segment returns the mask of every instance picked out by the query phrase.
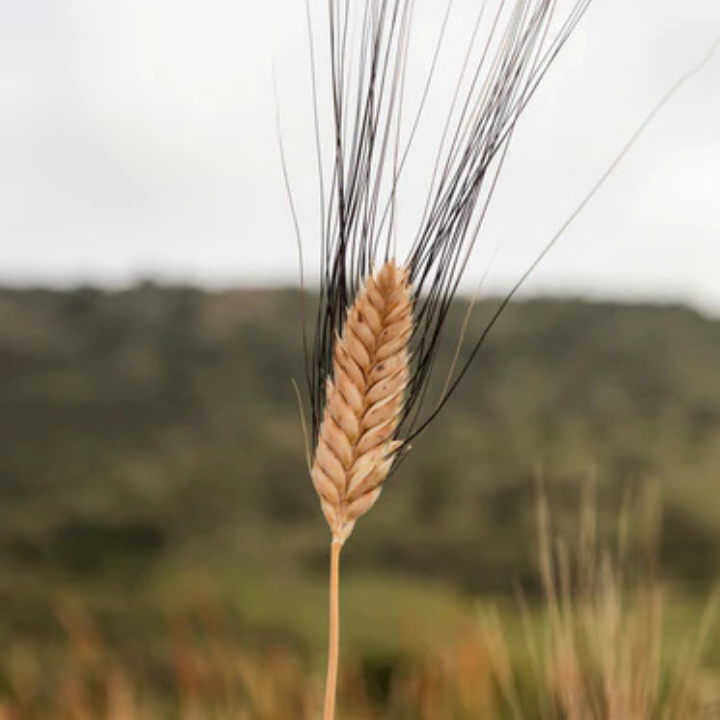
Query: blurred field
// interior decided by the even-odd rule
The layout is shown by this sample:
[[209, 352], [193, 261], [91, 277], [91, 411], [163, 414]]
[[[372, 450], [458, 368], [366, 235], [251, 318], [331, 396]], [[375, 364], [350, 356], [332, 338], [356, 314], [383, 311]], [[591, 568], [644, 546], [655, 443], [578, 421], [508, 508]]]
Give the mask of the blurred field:
[[[621, 531], [616, 548], [598, 548], [594, 509], [586, 503], [576, 539], [553, 535], [546, 504], [539, 500], [538, 573], [543, 589], [543, 602], [528, 604], [521, 594], [514, 604], [487, 603], [450, 608], [423, 596], [423, 588], [404, 588], [404, 610], [395, 620], [394, 632], [384, 627], [383, 607], [398, 608], [385, 583], [365, 612], [349, 603], [357, 629], [362, 627], [371, 639], [378, 630], [392, 633], [399, 641], [391, 653], [345, 657], [341, 679], [341, 716], [355, 720], [455, 720], [515, 718], [563, 718], [581, 720], [649, 720], [660, 717], [670, 720], [711, 720], [720, 716], [720, 662], [708, 663], [706, 649], [716, 647], [716, 600], [681, 617], [667, 602], [667, 591], [650, 562], [643, 569], [629, 567]], [[58, 607], [57, 620], [66, 635], [61, 646], [40, 648], [18, 644], [2, 655], [4, 687], [0, 687], [0, 716], [3, 720], [90, 719], [134, 720], [167, 718], [269, 720], [319, 717], [322, 685], [316, 656], [271, 637], [249, 645], [217, 597], [197, 592], [191, 607], [166, 614], [165, 642], [153, 648], [110, 644], [79, 602], [67, 602]], [[352, 636], [350, 644], [368, 647]]]
[[[5, 718], [158, 717], [181, 706], [180, 717], [311, 717], [324, 650], [327, 534], [304, 464], [302, 440], [291, 378], [303, 379], [296, 291], [205, 292], [145, 284], [124, 292], [0, 290], [0, 649]], [[666, 667], [697, 627], [720, 568], [720, 324], [681, 307], [631, 306], [536, 300], [511, 307], [489, 342], [462, 391], [389, 483], [380, 507], [365, 520], [344, 554], [344, 643], [351, 689], [346, 718], [421, 718], [422, 692], [459, 693], [461, 680], [447, 669], [466, 662], [479, 687], [494, 686], [476, 604], [497, 606], [520, 684], [532, 686], [514, 589], [520, 586], [530, 606], [531, 635], [541, 635], [547, 607], [537, 569], [535, 477], [542, 471], [556, 528], [570, 538], [577, 535], [579, 495], [590, 479], [596, 488], [600, 543], [614, 543], [621, 509], [655, 486], [664, 497], [658, 561], [665, 584]], [[647, 565], [642, 513], [628, 516], [628, 568]], [[230, 688], [223, 707], [195, 706], [193, 685]], [[245, 695], [257, 691], [286, 703], [309, 703], [306, 716], [283, 708], [255, 708]], [[433, 718], [514, 717], [511, 707], [440, 711]], [[704, 662], [720, 666], [720, 634], [711, 629]], [[112, 709], [82, 709], [84, 693], [120, 704]], [[194, 679], [194, 664], [209, 665], [212, 678]], [[100, 645], [84, 649], [87, 626]], [[464, 307], [459, 304], [450, 322], [458, 328]], [[217, 657], [233, 656], [221, 674]], [[481, 305], [478, 323], [493, 306]]]

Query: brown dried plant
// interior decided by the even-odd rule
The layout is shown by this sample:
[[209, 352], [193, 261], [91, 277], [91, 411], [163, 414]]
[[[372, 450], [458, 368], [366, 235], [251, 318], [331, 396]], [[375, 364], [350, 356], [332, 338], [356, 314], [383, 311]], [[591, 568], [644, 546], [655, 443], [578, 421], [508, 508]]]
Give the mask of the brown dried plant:
[[[407, 136], [403, 136], [405, 90], [414, 0], [332, 0], [328, 3], [334, 159], [328, 197], [322, 170], [319, 177], [323, 197], [321, 286], [312, 351], [306, 353], [312, 420], [311, 475], [331, 531], [330, 644], [324, 719], [334, 719], [339, 639], [339, 562], [341, 549], [358, 519], [376, 503], [385, 481], [411, 440], [424, 430], [456, 389], [488, 333], [517, 287], [512, 290], [461, 361], [459, 349], [440, 397], [429, 403], [427, 390], [450, 307], [478, 235], [516, 123], [561, 48], [592, 0], [569, 0], [569, 13], [555, 25], [557, 0], [498, 1], [496, 13], [485, 26], [483, 6], [466, 50], [466, 58], [441, 139], [436, 165], [428, 175], [426, 207], [404, 259], [398, 254], [397, 209], [401, 177], [429, 96], [453, 3], [448, 5], [421, 100]], [[313, 79], [318, 157], [323, 158], [313, 43]]]
[[369, 277], [349, 311], [342, 333], [335, 343], [333, 354], [333, 376], [327, 380], [326, 405], [318, 437], [311, 475], [332, 534], [331, 595], [331, 655], [329, 665], [325, 716], [331, 718], [334, 714], [339, 629], [338, 583], [340, 549], [351, 533], [357, 519], [370, 510], [377, 500], [402, 442], [394, 439], [400, 421], [409, 374], [408, 344], [412, 333], [412, 299], [407, 270], [400, 268], [391, 260]]
[[[570, 13], [555, 26], [556, 0], [517, 0], [499, 3], [482, 39], [483, 8], [469, 43], [466, 60], [440, 142], [436, 165], [429, 176], [426, 208], [404, 259], [399, 259], [396, 235], [400, 179], [428, 98], [452, 5], [448, 7], [422, 97], [408, 135], [403, 138], [403, 108], [414, 0], [368, 0], [360, 5], [349, 0], [330, 0], [328, 8], [335, 156], [328, 198], [323, 197], [321, 286], [313, 350], [306, 355], [312, 414], [311, 475], [331, 530], [330, 643], [325, 710], [325, 720], [334, 719], [339, 637], [339, 553], [358, 519], [375, 504], [385, 481], [409, 441], [425, 429], [453, 393], [514, 289], [460, 362], [452, 365], [442, 395], [428, 406], [428, 385], [448, 312], [483, 221], [514, 127], [547, 70], [592, 0], [570, 0]], [[323, 159], [317, 123], [318, 155]]]

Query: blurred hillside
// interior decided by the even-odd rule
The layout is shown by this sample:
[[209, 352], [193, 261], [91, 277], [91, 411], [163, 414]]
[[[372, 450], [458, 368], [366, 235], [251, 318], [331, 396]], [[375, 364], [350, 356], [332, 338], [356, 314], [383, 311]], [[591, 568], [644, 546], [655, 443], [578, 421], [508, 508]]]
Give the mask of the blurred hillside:
[[[186, 582], [212, 583], [221, 594], [237, 599], [239, 623], [293, 633], [304, 600], [323, 611], [327, 532], [307, 473], [298, 410], [291, 379], [303, 380], [298, 291], [239, 291], [216, 293], [146, 284], [124, 292], [0, 290], [0, 637], [42, 637], [53, 632], [52, 607], [64, 596], [81, 596], [120, 636], [130, 627], [155, 627], [159, 609], [178, 599]], [[682, 592], [704, 591], [720, 574], [720, 324], [681, 307], [633, 306], [566, 301], [532, 301], [509, 307], [454, 399], [391, 480], [377, 509], [363, 521], [346, 552], [347, 582], [375, 593], [381, 577], [442, 592], [507, 594], [516, 579], [533, 593], [534, 479], [541, 467], [558, 521], [575, 516], [579, 486], [595, 477], [601, 514], [613, 527], [627, 497], [649, 482], [661, 485], [664, 502], [662, 557], [665, 573]], [[450, 323], [457, 330], [465, 308], [458, 304]], [[493, 309], [490, 303], [479, 308], [478, 323]], [[637, 532], [642, 520], [630, 517], [630, 532]], [[447, 363], [454, 349], [450, 342], [441, 361]]]

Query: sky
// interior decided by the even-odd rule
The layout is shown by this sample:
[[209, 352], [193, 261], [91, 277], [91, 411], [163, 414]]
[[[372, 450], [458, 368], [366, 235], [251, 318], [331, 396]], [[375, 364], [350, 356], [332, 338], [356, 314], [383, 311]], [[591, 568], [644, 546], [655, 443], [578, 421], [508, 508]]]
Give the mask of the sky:
[[[308, 38], [304, 0], [0, 0], [0, 284], [64, 286], [82, 284], [118, 286], [149, 278], [214, 287], [297, 283], [299, 277], [294, 229], [283, 182], [278, 135], [279, 124], [303, 238], [306, 268], [311, 278], [318, 259], [319, 195], [313, 134]], [[487, 273], [487, 292], [507, 290], [577, 206], [657, 101], [680, 76], [699, 61], [720, 32], [720, 1], [704, 0], [596, 0], [521, 121], [473, 261], [468, 266], [465, 289], [472, 290]], [[527, 293], [686, 303], [720, 316], [720, 50], [705, 69], [678, 92], [528, 282]], [[423, 115], [425, 133], [417, 151], [419, 168], [432, 160], [444, 115], [443, 89], [455, 87], [458, 53], [479, 6], [478, 0], [457, 0], [436, 79], [437, 94]], [[438, 0], [418, 0], [409, 87], [420, 84], [438, 29]], [[308, 0], [315, 23], [320, 83], [328, 62], [322, 29], [325, 0]], [[327, 142], [328, 97], [320, 89], [321, 132]], [[423, 196], [421, 172], [408, 179], [408, 195]], [[412, 237], [412, 199], [403, 232]]]

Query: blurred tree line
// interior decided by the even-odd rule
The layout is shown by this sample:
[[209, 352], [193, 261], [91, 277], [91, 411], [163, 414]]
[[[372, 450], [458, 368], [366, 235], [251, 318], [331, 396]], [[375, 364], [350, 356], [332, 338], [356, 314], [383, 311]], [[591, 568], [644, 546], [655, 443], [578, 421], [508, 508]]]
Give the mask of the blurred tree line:
[[[163, 287], [146, 283], [125, 291], [0, 289], [0, 633], [45, 633], [41, 612], [58, 593], [76, 591], [91, 599], [108, 587], [140, 607], [190, 565], [249, 578], [270, 568], [301, 577], [324, 572], [327, 534], [307, 472], [299, 414], [291, 380], [304, 381], [298, 290], [244, 290], [210, 293], [187, 287]], [[389, 482], [382, 501], [347, 550], [356, 572], [389, 572], [446, 583], [465, 592], [508, 592], [517, 579], [533, 592], [534, 478], [541, 472], [560, 523], [576, 514], [578, 487], [595, 477], [601, 519], [615, 520], [627, 497], [649, 483], [662, 487], [664, 506], [661, 553], [666, 573], [688, 592], [705, 589], [720, 573], [720, 323], [682, 307], [544, 300], [516, 303], [506, 311], [458, 393]], [[458, 302], [449, 321], [449, 339], [439, 363], [436, 393], [442, 386], [466, 307]], [[481, 302], [473, 326], [480, 329], [495, 305]], [[640, 518], [629, 518], [630, 531], [639, 530]]]

